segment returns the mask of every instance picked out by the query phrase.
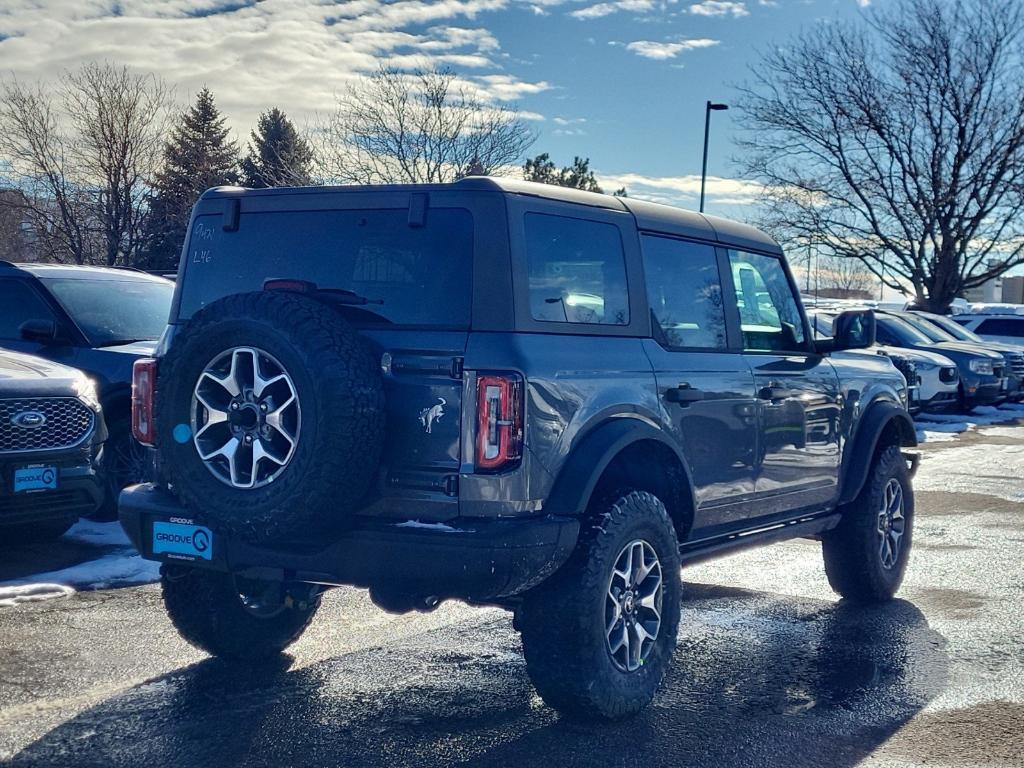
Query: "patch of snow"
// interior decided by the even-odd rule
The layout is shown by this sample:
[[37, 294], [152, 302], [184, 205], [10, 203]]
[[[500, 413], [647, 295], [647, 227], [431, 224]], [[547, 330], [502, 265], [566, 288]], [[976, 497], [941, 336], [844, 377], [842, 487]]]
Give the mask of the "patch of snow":
[[988, 406], [979, 406], [969, 415], [959, 414], [929, 413], [918, 414], [915, 420], [919, 442], [943, 442], [955, 439], [949, 436], [974, 430], [981, 426], [1011, 422], [1024, 418], [1024, 404], [1005, 404], [998, 407]]
[[397, 524], [393, 527], [406, 528], [412, 528], [423, 529], [447, 532], [457, 532], [457, 529], [442, 523], [426, 523], [416, 520], [410, 520]]
[[7, 584], [44, 583], [55, 583], [74, 587], [103, 588], [149, 583], [159, 579], [160, 563], [146, 560], [133, 551], [129, 553], [115, 553], [63, 569], [46, 573], [34, 575], [29, 579], [19, 579]]
[[72, 587], [58, 584], [38, 583], [40, 584], [32, 584], [8, 586], [0, 586], [0, 607], [12, 607], [21, 603], [32, 602], [37, 602], [58, 597], [64, 597], [76, 592]]
[[960, 431], [942, 430], [931, 429], [929, 430], [917, 430], [917, 438], [919, 443], [929, 442], [930, 443], [955, 441]]
[[100, 523], [80, 519], [64, 536], [73, 540], [102, 545], [130, 547], [131, 543], [120, 524], [116, 522]]
[[99, 523], [82, 520], [77, 523], [65, 534], [66, 538], [97, 547], [95, 559], [54, 571], [34, 574], [0, 583], [0, 607], [11, 607], [24, 603], [69, 596], [79, 589], [100, 589], [149, 583], [159, 579], [159, 563], [145, 560], [135, 551], [119, 523]]

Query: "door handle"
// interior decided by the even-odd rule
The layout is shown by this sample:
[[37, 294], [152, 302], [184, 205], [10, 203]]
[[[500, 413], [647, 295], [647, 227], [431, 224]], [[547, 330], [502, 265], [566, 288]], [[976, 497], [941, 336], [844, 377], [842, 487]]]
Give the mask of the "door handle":
[[704, 400], [706, 394], [701, 390], [692, 387], [687, 383], [681, 383], [677, 387], [668, 389], [665, 394], [665, 398], [670, 402], [677, 403], [684, 406], [689, 405], [690, 403]]
[[772, 384], [764, 387], [758, 391], [758, 396], [762, 399], [772, 401], [777, 401], [786, 399], [796, 396], [794, 391], [776, 384]]

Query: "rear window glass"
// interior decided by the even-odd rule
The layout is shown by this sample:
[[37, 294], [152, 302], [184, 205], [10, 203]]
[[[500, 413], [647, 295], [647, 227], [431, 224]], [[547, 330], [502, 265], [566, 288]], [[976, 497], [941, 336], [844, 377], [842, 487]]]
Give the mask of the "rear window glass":
[[611, 224], [551, 215], [530, 213], [525, 216], [525, 237], [529, 276], [529, 298], [532, 319], [540, 321], [612, 325], [629, 325], [629, 308], [623, 246], [618, 227]]
[[193, 227], [181, 300], [180, 316], [185, 319], [207, 304], [229, 294], [260, 290], [266, 278], [292, 278], [313, 282], [321, 288], [343, 289], [366, 299], [370, 302], [358, 307], [359, 317], [372, 324], [465, 328], [469, 326], [472, 288], [473, 218], [465, 209], [429, 209], [425, 226], [409, 227], [407, 208], [388, 210], [360, 210], [243, 214], [238, 232], [223, 232], [220, 215], [200, 216]]
[[1000, 319], [986, 319], [981, 323], [977, 329], [977, 333], [993, 335], [1019, 337], [1024, 336], [1024, 320]]

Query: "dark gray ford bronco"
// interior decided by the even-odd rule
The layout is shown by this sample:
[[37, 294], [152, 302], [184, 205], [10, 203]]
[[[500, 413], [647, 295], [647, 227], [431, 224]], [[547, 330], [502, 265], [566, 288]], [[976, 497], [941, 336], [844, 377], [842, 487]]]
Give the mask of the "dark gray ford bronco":
[[744, 547], [803, 536], [821, 539], [828, 579], [839, 595], [864, 602], [890, 599], [900, 584], [909, 555], [912, 523], [915, 430], [906, 413], [906, 382], [886, 358], [842, 353], [874, 342], [874, 316], [868, 311], [839, 315], [834, 338], [814, 340], [780, 247], [751, 227], [649, 203], [501, 179], [471, 178], [448, 185], [208, 191], [196, 206], [185, 246], [169, 323], [155, 358], [135, 364], [134, 431], [140, 441], [157, 447], [160, 482], [131, 487], [120, 496], [121, 522], [145, 557], [163, 561], [163, 597], [174, 624], [190, 643], [224, 657], [251, 661], [277, 654], [302, 634], [330, 585], [360, 585], [388, 611], [428, 610], [448, 597], [513, 609], [531, 678], [545, 702], [567, 713], [613, 717], [635, 713], [651, 700], [671, 660], [680, 615], [681, 565]]

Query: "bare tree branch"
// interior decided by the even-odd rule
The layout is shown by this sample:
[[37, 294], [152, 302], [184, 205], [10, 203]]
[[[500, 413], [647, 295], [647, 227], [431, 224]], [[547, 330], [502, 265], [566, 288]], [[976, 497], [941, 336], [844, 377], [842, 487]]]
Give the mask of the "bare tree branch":
[[319, 122], [314, 131], [322, 177], [329, 180], [361, 184], [380, 183], [443, 183], [473, 173], [493, 174], [517, 163], [536, 138], [515, 109], [489, 103], [466, 90], [450, 70], [417, 70], [409, 72], [383, 67], [370, 78], [352, 86], [339, 96], [336, 111]]
[[25, 215], [42, 256], [50, 260], [79, 263], [132, 264], [141, 246], [142, 220], [146, 212], [145, 193], [159, 162], [171, 93], [158, 77], [131, 73], [127, 68], [106, 64], [89, 64], [74, 72], [66, 73], [55, 93], [47, 90], [42, 84], [28, 85], [12, 80], [0, 86], [0, 162], [6, 161], [10, 185], [21, 192]]
[[1013, 0], [898, 0], [884, 9], [868, 13], [861, 25], [822, 24], [798, 36], [791, 45], [768, 52], [754, 70], [753, 83], [742, 89], [749, 133], [743, 140], [746, 170], [767, 187], [762, 223], [784, 240], [815, 240], [828, 255], [861, 260], [869, 271], [897, 290], [911, 285], [920, 303], [941, 311], [960, 293], [1024, 262], [1024, 63], [1020, 54], [1024, 35], [1024, 8]]

